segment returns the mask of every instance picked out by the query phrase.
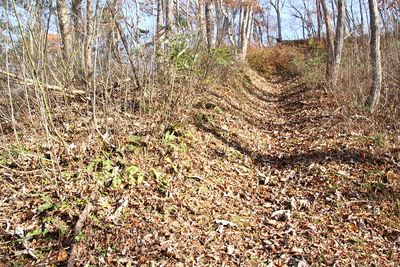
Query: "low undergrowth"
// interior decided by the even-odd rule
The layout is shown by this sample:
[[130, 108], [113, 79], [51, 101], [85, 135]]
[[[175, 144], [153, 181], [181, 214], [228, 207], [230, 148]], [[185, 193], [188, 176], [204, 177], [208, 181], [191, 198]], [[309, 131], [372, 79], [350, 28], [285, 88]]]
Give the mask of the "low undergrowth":
[[[47, 138], [43, 128], [30, 128], [18, 134], [20, 142], [15, 142], [13, 132], [4, 135], [0, 161], [1, 221], [0, 264], [7, 266], [65, 266], [73, 253], [75, 266], [239, 266], [295, 266], [301, 264], [320, 266], [342, 265], [395, 266], [399, 263], [400, 182], [399, 163], [400, 157], [398, 136], [386, 132], [372, 132], [367, 129], [347, 129], [344, 118], [336, 112], [337, 104], [326, 92], [311, 90], [293, 81], [266, 81], [253, 72], [245, 71], [246, 75], [217, 84], [200, 95], [193, 107], [184, 109], [176, 118], [167, 122], [157, 112], [139, 115], [110, 113], [98, 117], [101, 128], [94, 132], [92, 118], [83, 115], [90, 105], [69, 106], [71, 116], [63, 117], [64, 128], [59, 130], [67, 146]], [[77, 255], [70, 250], [77, 243]]]

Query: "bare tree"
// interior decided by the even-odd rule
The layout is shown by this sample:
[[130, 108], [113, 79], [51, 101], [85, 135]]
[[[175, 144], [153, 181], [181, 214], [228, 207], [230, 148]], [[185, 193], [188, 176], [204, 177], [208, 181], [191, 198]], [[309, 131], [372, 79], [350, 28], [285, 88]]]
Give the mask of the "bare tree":
[[306, 24], [307, 24], [305, 16], [304, 16], [302, 11], [298, 8], [292, 4], [290, 4], [290, 7], [294, 10], [291, 15], [295, 18], [300, 19], [301, 23], [302, 34], [302, 38], [304, 39], [306, 38], [306, 34], [305, 32], [307, 28]]
[[322, 25], [323, 27], [322, 20], [321, 16], [322, 14], [321, 9], [320, 0], [316, 0], [316, 4], [317, 20], [317, 35], [318, 39], [322, 39]]
[[369, 97], [367, 100], [367, 106], [371, 108], [372, 111], [374, 111], [379, 103], [381, 91], [382, 73], [381, 61], [380, 48], [380, 25], [379, 16], [378, 5], [376, 0], [369, 0], [370, 20], [371, 36], [370, 40], [371, 52], [370, 54], [372, 71], [372, 83]]
[[164, 26], [164, 5], [165, 1], [163, 0], [157, 0], [157, 17], [156, 34], [156, 39], [158, 39], [163, 35], [162, 33]]
[[341, 61], [341, 57], [345, 35], [345, 24], [346, 4], [345, 0], [337, 0], [337, 20], [335, 24], [336, 26], [336, 32], [334, 37], [332, 36], [333, 32], [329, 10], [327, 5], [326, 0], [320, 0], [324, 12], [325, 26], [326, 24], [327, 44], [328, 55], [327, 66], [327, 78], [330, 83], [331, 89], [335, 88], [338, 76], [338, 73]]
[[138, 90], [139, 89], [141, 88], [141, 83], [139, 79], [139, 74], [138, 69], [135, 63], [135, 61], [131, 52], [131, 48], [129, 45], [127, 38], [121, 25], [117, 19], [117, 12], [114, 5], [112, 4], [110, 0], [107, 0], [107, 4], [110, 10], [116, 27], [120, 36], [123, 45], [128, 56], [128, 57], [132, 71], [133, 80], [135, 81]]
[[213, 4], [211, 1], [207, 1], [205, 7], [206, 26], [207, 32], [207, 45], [209, 49], [211, 49], [215, 47], [216, 42], [215, 31], [214, 26], [215, 28], [214, 21], [214, 9]]
[[57, 0], [57, 8], [58, 16], [59, 30], [61, 37], [62, 41], [63, 57], [65, 63], [67, 67], [67, 70], [71, 68], [68, 66], [72, 56], [73, 38], [71, 29], [71, 25], [69, 19], [69, 9], [66, 0]]
[[333, 87], [335, 87], [337, 81], [339, 68], [340, 66], [343, 46], [345, 35], [345, 22], [346, 8], [346, 4], [345, 0], [337, 0], [337, 6], [338, 12], [336, 27], [336, 31], [334, 43], [334, 44], [333, 67], [331, 76]]
[[239, 32], [240, 32], [239, 53], [242, 59], [245, 59], [247, 53], [248, 43], [249, 37], [250, 37], [252, 33], [253, 21], [253, 15], [254, 11], [252, 6], [251, 3], [250, 4], [243, 6], [241, 12], [242, 10], [243, 15], [241, 17], [241, 26]]
[[72, 0], [71, 5], [71, 12], [73, 27], [73, 32], [75, 36], [75, 40], [78, 44], [82, 42], [83, 40], [84, 29], [83, 28], [83, 23], [82, 15], [83, 17], [82, 8], [82, 0]]
[[282, 21], [281, 16], [282, 10], [285, 4], [285, 0], [268, 0], [271, 5], [274, 9], [276, 13], [277, 17], [278, 32], [278, 36], [277, 40], [280, 41], [282, 41], [283, 37], [282, 36]]
[[85, 42], [84, 59], [84, 63], [85, 77], [86, 79], [90, 78], [93, 74], [93, 68], [92, 49], [94, 36], [93, 5], [93, 0], [86, 0], [86, 16], [85, 25], [86, 23], [85, 32]]
[[206, 22], [205, 17], [205, 7], [204, 0], [194, 0], [196, 4], [197, 8], [197, 20], [200, 37], [200, 41], [205, 42], [206, 42], [207, 34]]
[[329, 77], [332, 72], [333, 65], [334, 51], [334, 44], [333, 33], [330, 14], [326, 0], [320, 0], [320, 4], [321, 4], [323, 10], [325, 23], [326, 31], [327, 54], [327, 67], [326, 72], [327, 78]]
[[165, 0], [166, 2], [166, 17], [165, 24], [166, 34], [167, 38], [171, 37], [172, 30], [173, 24], [173, 18], [174, 4], [174, 0]]

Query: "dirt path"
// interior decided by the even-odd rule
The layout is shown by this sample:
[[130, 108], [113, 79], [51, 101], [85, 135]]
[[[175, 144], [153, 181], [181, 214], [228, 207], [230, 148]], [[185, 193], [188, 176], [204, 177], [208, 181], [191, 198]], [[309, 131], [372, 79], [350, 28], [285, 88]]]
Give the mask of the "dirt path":
[[[76, 266], [355, 266], [399, 266], [400, 215], [399, 170], [388, 142], [378, 136], [364, 136], [342, 129], [330, 101], [320, 92], [310, 91], [292, 82], [278, 83], [268, 82], [251, 73], [238, 85], [221, 86], [205, 94], [195, 109], [183, 115], [189, 117], [189, 122], [168, 125], [155, 131], [151, 119], [135, 124], [135, 134], [130, 137], [116, 135], [110, 146], [97, 150], [95, 141], [84, 141], [86, 148], [61, 171], [56, 191], [54, 184], [45, 182], [44, 174], [30, 173], [27, 166], [23, 173], [13, 172], [12, 182], [5, 175], [8, 167], [2, 169], [3, 176], [0, 190], [4, 193], [2, 205], [2, 246], [0, 252], [0, 266], [18, 262], [22, 265], [63, 266], [68, 258], [73, 228], [87, 205], [90, 195], [95, 195], [90, 213], [76, 239], [79, 253], [75, 260]], [[14, 229], [21, 229], [32, 235], [21, 243]], [[83, 140], [69, 140], [81, 147]], [[97, 194], [92, 194], [96, 185], [100, 185]], [[32, 169], [38, 163], [33, 160], [29, 165]], [[17, 196], [14, 191], [21, 191], [25, 193]]]

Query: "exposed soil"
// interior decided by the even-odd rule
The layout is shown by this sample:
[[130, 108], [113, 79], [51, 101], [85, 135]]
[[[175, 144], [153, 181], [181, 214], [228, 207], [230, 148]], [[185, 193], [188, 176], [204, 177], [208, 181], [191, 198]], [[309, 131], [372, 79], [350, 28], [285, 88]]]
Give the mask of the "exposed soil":
[[[69, 149], [54, 141], [50, 141], [36, 129], [28, 129], [20, 135], [21, 143], [10, 142], [1, 146], [0, 185], [0, 266], [68, 266], [100, 266], [400, 266], [400, 191], [399, 138], [395, 135], [374, 131], [374, 124], [365, 116], [347, 117], [325, 91], [311, 90], [293, 81], [266, 81], [253, 73], [240, 80], [229, 81], [205, 92], [195, 108], [183, 110], [177, 123], [162, 124], [154, 115], [138, 116], [118, 113], [99, 116], [98, 131], [91, 131], [93, 120], [84, 115], [89, 107], [79, 103], [70, 106], [70, 116], [58, 116], [54, 120], [65, 128], [61, 133]], [[11, 130], [2, 140], [15, 140]]]

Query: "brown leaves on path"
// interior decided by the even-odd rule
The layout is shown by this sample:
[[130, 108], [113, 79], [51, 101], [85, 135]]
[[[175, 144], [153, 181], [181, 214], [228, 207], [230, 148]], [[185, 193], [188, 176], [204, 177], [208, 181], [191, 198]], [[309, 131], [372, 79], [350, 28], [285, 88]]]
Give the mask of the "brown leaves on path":
[[[399, 144], [389, 135], [368, 132], [360, 128], [347, 128], [347, 123], [327, 93], [299, 86], [296, 82], [267, 82], [251, 72], [246, 77], [217, 86], [204, 93], [197, 106], [179, 115], [180, 121], [166, 125], [156, 123], [155, 115], [143, 116], [134, 121], [130, 115], [118, 114], [118, 124], [108, 125], [111, 133], [106, 144], [96, 133], [89, 134], [84, 123], [77, 132], [65, 132], [70, 148], [69, 154], [61, 149], [49, 148], [48, 152], [38, 150], [38, 140], [26, 143], [24, 149], [2, 147], [0, 216], [1, 220], [0, 265], [43, 266], [65, 266], [71, 253], [71, 237], [75, 241], [77, 252], [74, 262], [75, 266], [398, 266], [400, 243]], [[88, 203], [93, 205], [84, 223], [75, 234], [73, 230]]]

